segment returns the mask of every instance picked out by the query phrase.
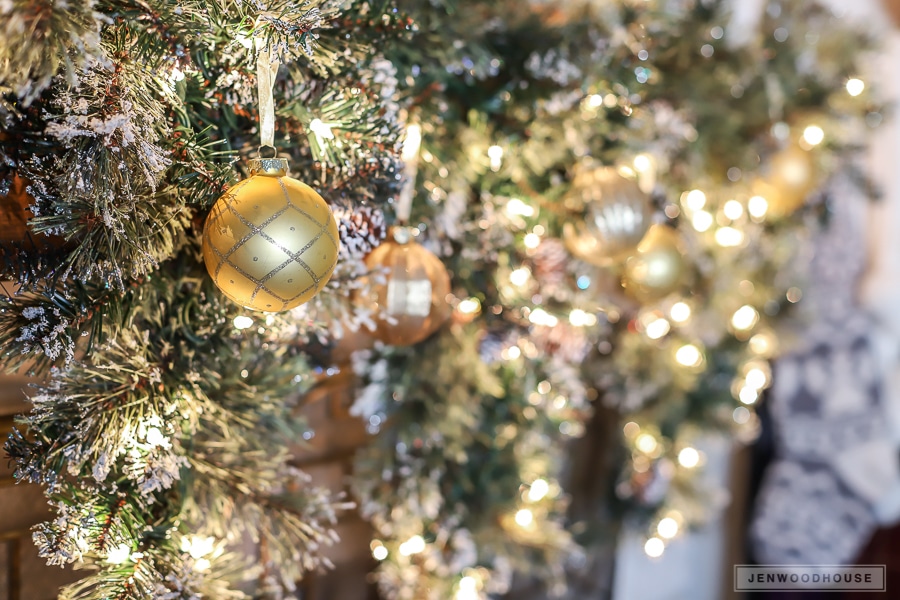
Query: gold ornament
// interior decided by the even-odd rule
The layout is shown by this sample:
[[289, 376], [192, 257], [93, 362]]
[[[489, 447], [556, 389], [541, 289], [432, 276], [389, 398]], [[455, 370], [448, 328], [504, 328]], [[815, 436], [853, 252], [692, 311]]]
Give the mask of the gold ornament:
[[339, 248], [339, 236], [336, 223], [329, 206], [320, 195], [304, 183], [286, 176], [288, 165], [285, 159], [254, 159], [250, 163], [250, 177], [234, 186], [217, 201], [207, 218], [203, 235], [202, 252], [207, 269], [219, 289], [232, 300], [249, 309], [270, 312], [286, 311], [307, 302], [328, 282], [336, 265]]
[[[649, 198], [640, 188], [637, 182], [621, 175], [615, 168], [601, 167], [583, 171], [576, 176], [573, 185], [573, 199], [584, 208], [584, 231], [578, 229], [567, 235], [568, 246], [574, 255], [596, 265], [604, 265], [619, 261], [632, 253], [649, 228], [651, 215]], [[588, 240], [594, 238], [593, 244]]]
[[[388, 235], [388, 239], [370, 253], [365, 260], [367, 267], [374, 273], [371, 284], [366, 287], [361, 302], [371, 306], [377, 326], [373, 336], [387, 344], [398, 346], [411, 345], [423, 340], [436, 331], [451, 316], [451, 308], [446, 299], [450, 291], [450, 280], [448, 272], [440, 259], [413, 239], [407, 227], [393, 227]], [[379, 281], [377, 271], [384, 272], [384, 282]]]
[[660, 300], [677, 289], [680, 284], [686, 268], [683, 250], [679, 235], [676, 230], [664, 225], [657, 224], [652, 226], [638, 246], [635, 254], [626, 260], [622, 282], [628, 295], [639, 301], [645, 303]]
[[754, 192], [768, 200], [768, 214], [777, 217], [787, 216], [802, 206], [811, 193], [815, 190], [817, 183], [815, 163], [812, 154], [796, 145], [792, 145], [775, 154], [771, 160], [771, 169], [769, 177], [754, 182]]

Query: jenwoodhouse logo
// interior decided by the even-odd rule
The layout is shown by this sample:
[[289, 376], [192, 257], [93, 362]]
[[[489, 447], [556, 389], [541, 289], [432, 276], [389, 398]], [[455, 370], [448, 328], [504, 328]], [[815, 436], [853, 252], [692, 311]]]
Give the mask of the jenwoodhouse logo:
[[855, 566], [833, 565], [734, 565], [734, 591], [770, 590], [795, 591], [863, 591], [882, 592], [886, 591], [886, 565], [859, 565]]

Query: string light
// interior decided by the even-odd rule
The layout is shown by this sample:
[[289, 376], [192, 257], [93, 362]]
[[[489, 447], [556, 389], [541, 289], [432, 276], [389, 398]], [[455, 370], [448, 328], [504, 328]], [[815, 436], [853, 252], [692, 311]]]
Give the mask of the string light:
[[581, 309], [573, 309], [569, 315], [569, 321], [573, 326], [580, 327], [589, 327], [597, 324], [597, 317], [593, 314], [587, 312]]
[[463, 576], [458, 583], [458, 588], [454, 600], [478, 600], [478, 591], [477, 593], [478, 582], [472, 576]]
[[424, 539], [419, 535], [414, 535], [405, 542], [401, 543], [399, 547], [399, 552], [404, 556], [409, 556], [423, 552], [425, 550], [426, 546]]
[[677, 535], [679, 528], [678, 523], [672, 517], [666, 517], [660, 521], [657, 527], [657, 532], [662, 538], [669, 539], [673, 538]]
[[712, 214], [708, 212], [700, 210], [693, 215], [691, 222], [695, 230], [702, 233], [708, 231], [712, 225], [714, 220]]
[[754, 307], [748, 305], [744, 305], [735, 312], [732, 317], [731, 323], [735, 329], [743, 331], [749, 330], [756, 325], [759, 319], [759, 314]]
[[499, 171], [502, 165], [502, 161], [504, 154], [503, 148], [497, 145], [489, 146], [487, 153], [490, 160], [491, 170], [495, 172]]
[[670, 330], [670, 324], [665, 318], [657, 318], [644, 327], [646, 335], [651, 339], [655, 340], [664, 337]]
[[745, 378], [747, 386], [757, 390], [764, 388], [768, 382], [768, 378], [766, 374], [762, 369], [754, 367], [749, 370]]
[[558, 318], [555, 316], [548, 313], [541, 308], [537, 308], [530, 313], [529, 317], [529, 321], [536, 325], [540, 325], [550, 327], [554, 327], [558, 325]]
[[644, 550], [647, 556], [654, 558], [660, 557], [664, 553], [665, 545], [661, 538], [653, 537], [648, 539], [644, 546]]
[[507, 203], [505, 209], [506, 213], [511, 216], [531, 217], [535, 215], [535, 209], [518, 198], [512, 198]]
[[684, 195], [683, 200], [684, 204], [692, 211], [699, 211], [705, 207], [707, 200], [705, 193], [698, 189], [694, 189]]
[[120, 544], [119, 546], [109, 551], [106, 561], [108, 563], [117, 565], [122, 564], [129, 560], [131, 553], [131, 548], [126, 544]]
[[683, 302], [678, 302], [671, 307], [670, 314], [672, 320], [679, 323], [683, 323], [689, 320], [692, 314], [690, 306]]
[[309, 129], [318, 137], [324, 139], [334, 139], [334, 136], [331, 125], [328, 124], [317, 118], [314, 118], [309, 125]]
[[537, 502], [544, 498], [549, 492], [549, 485], [547, 481], [543, 479], [537, 479], [530, 486], [527, 496], [529, 501], [533, 502]]
[[748, 211], [753, 218], [758, 219], [764, 218], [768, 210], [768, 202], [763, 196], [752, 196], [748, 202]]
[[816, 125], [811, 125], [806, 127], [803, 134], [803, 141], [811, 147], [819, 145], [823, 142], [825, 135], [824, 130], [820, 127]]
[[857, 78], [852, 78], [847, 81], [846, 86], [847, 91], [851, 96], [856, 97], [862, 94], [865, 89], [865, 83], [861, 80]]
[[253, 326], [254, 322], [252, 318], [244, 315], [239, 315], [234, 318], [233, 323], [234, 327], [239, 330], [247, 329]]
[[531, 274], [530, 270], [526, 267], [520, 267], [511, 272], [509, 278], [511, 283], [516, 286], [521, 287], [527, 284], [530, 279]]
[[678, 453], [678, 461], [681, 466], [690, 469], [696, 467], [700, 461], [700, 455], [698, 451], [692, 447], [685, 447]]
[[735, 220], [740, 219], [744, 212], [744, 208], [742, 204], [736, 200], [728, 200], [723, 207], [723, 212], [728, 219]]
[[421, 127], [417, 124], [410, 124], [406, 130], [406, 136], [401, 153], [401, 158], [403, 162], [409, 162], [416, 159], [419, 154], [422, 140]]
[[718, 244], [723, 247], [733, 247], [740, 246], [744, 241], [744, 233], [738, 229], [731, 227], [720, 227], [715, 234], [715, 239]]
[[636, 438], [635, 445], [640, 451], [646, 454], [651, 454], [656, 451], [658, 447], [658, 443], [654, 436], [647, 433], [642, 433]]
[[739, 400], [743, 403], [748, 405], [753, 404], [757, 401], [759, 395], [757, 390], [749, 386], [745, 386], [740, 390], [739, 395]]
[[702, 355], [698, 347], [692, 344], [687, 344], [682, 346], [676, 351], [675, 358], [678, 363], [687, 367], [698, 367], [702, 362]]
[[524, 508], [517, 511], [514, 518], [516, 523], [521, 527], [525, 528], [530, 526], [533, 522], [533, 514], [531, 510], [526, 508]]
[[168, 440], [162, 433], [159, 428], [155, 427], [151, 427], [147, 430], [146, 439], [147, 443], [152, 446], [161, 446], [165, 444]]
[[474, 314], [480, 311], [481, 307], [479, 299], [472, 297], [460, 301], [457, 308], [462, 314]]
[[378, 540], [374, 540], [371, 545], [372, 554], [375, 559], [379, 561], [385, 560], [389, 553], [387, 548]]
[[541, 240], [540, 236], [535, 233], [528, 233], [524, 238], [523, 242], [526, 248], [533, 249], [537, 248], [540, 244]]

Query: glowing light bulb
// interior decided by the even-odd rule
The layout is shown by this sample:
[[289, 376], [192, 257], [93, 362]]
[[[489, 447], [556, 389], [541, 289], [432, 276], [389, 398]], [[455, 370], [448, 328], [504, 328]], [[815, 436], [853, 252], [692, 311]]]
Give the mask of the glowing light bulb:
[[680, 465], [686, 468], [694, 468], [700, 463], [700, 455], [698, 451], [691, 447], [685, 447], [678, 453], [678, 461]]
[[533, 249], [537, 248], [540, 244], [541, 240], [540, 236], [534, 233], [528, 233], [524, 238], [523, 242], [527, 249]]
[[754, 404], [758, 399], [759, 395], [757, 389], [747, 386], [745, 386], [740, 390], [739, 395], [739, 399], [742, 403], [747, 404]]
[[409, 556], [420, 553], [425, 550], [426, 545], [424, 539], [419, 535], [414, 535], [408, 540], [400, 545], [399, 550], [403, 556]]
[[744, 305], [735, 312], [732, 317], [731, 322], [735, 329], [743, 331], [749, 330], [756, 325], [759, 319], [759, 314], [755, 308], [748, 305]]
[[497, 145], [493, 145], [488, 148], [487, 153], [490, 160], [491, 169], [495, 172], [499, 170], [502, 165], [502, 161], [504, 154], [503, 148]]
[[508, 215], [513, 216], [531, 217], [535, 215], [535, 209], [518, 198], [511, 198], [506, 205], [505, 210]]
[[690, 319], [691, 315], [691, 311], [690, 306], [683, 302], [675, 303], [670, 310], [670, 316], [675, 322], [682, 323]]
[[823, 142], [825, 135], [824, 130], [820, 127], [816, 125], [811, 125], [806, 127], [803, 134], [803, 141], [807, 143], [810, 146], [817, 146]]
[[252, 318], [243, 315], [239, 315], [233, 319], [233, 324], [236, 329], [241, 330], [249, 328], [253, 326], [254, 322]]
[[530, 526], [533, 522], [533, 514], [531, 510], [526, 508], [524, 508], [517, 511], [514, 518], [516, 523], [521, 527], [526, 527]]
[[726, 217], [731, 220], [737, 220], [744, 214], [744, 208], [742, 204], [736, 200], [728, 200], [723, 207], [723, 212]]
[[759, 368], [753, 368], [748, 371], [745, 379], [747, 386], [757, 390], [764, 388], [768, 382], [768, 378], [765, 372]]
[[702, 362], [702, 355], [698, 347], [692, 344], [687, 344], [680, 347], [675, 354], [675, 358], [678, 363], [684, 366], [691, 367], [698, 367]]
[[633, 162], [635, 170], [639, 172], [645, 172], [649, 170], [652, 166], [651, 160], [649, 156], [645, 154], [641, 154], [636, 156]]
[[403, 162], [409, 162], [417, 158], [419, 154], [422, 139], [421, 128], [418, 124], [412, 124], [407, 127], [406, 136], [401, 154], [401, 158]]
[[376, 560], [381, 561], [387, 558], [388, 554], [388, 549], [382, 545], [377, 545], [372, 551], [372, 555]]
[[752, 196], [748, 202], [748, 211], [753, 218], [758, 219], [762, 219], [766, 215], [768, 208], [768, 202], [763, 196]]
[[716, 242], [723, 247], [733, 247], [740, 246], [744, 241], [744, 234], [738, 229], [730, 227], [722, 227], [717, 229], [715, 235]]
[[540, 325], [550, 327], [554, 327], [558, 325], [558, 318], [555, 316], [548, 313], [541, 308], [537, 308], [530, 313], [529, 318], [530, 322], [536, 325]]
[[593, 94], [586, 99], [587, 103], [590, 108], [598, 108], [603, 105], [604, 100], [602, 95], [598, 94]]
[[527, 497], [530, 502], [537, 502], [544, 498], [549, 492], [549, 485], [547, 481], [543, 479], [537, 479], [530, 486]]
[[526, 267], [520, 267], [511, 272], [509, 278], [511, 283], [516, 286], [521, 287], [527, 284], [530, 279], [531, 274], [530, 270]]
[[652, 558], [658, 558], [664, 553], [665, 545], [663, 541], [658, 537], [651, 538], [645, 543], [644, 548], [646, 555]]
[[184, 536], [181, 541], [181, 551], [188, 553], [193, 559], [198, 559], [213, 552], [215, 543], [215, 537], [193, 536]]
[[695, 230], [702, 233], [708, 231], [712, 225], [714, 220], [712, 214], [702, 210], [698, 210], [693, 216], [691, 222]]
[[167, 441], [165, 436], [162, 433], [157, 427], [151, 427], [147, 430], [146, 439], [147, 443], [153, 446], [158, 446], [162, 445]]
[[677, 535], [679, 528], [677, 521], [669, 516], [660, 521], [657, 527], [657, 532], [662, 538], [669, 539], [673, 538]]
[[117, 565], [122, 564], [129, 560], [131, 553], [131, 548], [126, 544], [120, 544], [119, 546], [109, 551], [106, 562]]
[[670, 324], [666, 319], [658, 318], [648, 324], [645, 328], [645, 332], [648, 337], [655, 340], [664, 337], [670, 330]]
[[694, 189], [687, 193], [683, 198], [685, 204], [691, 211], [699, 211], [706, 205], [707, 199], [705, 193], [698, 189]]
[[323, 139], [334, 139], [334, 135], [330, 125], [315, 117], [309, 124], [309, 129], [317, 136]]
[[652, 454], [658, 447], [658, 442], [653, 436], [647, 433], [642, 433], [636, 438], [635, 445], [640, 451], [646, 454]]
[[468, 314], [474, 314], [478, 312], [481, 307], [480, 303], [478, 299], [473, 297], [461, 300], [457, 308], [461, 313]]
[[597, 317], [593, 314], [587, 312], [581, 309], [573, 309], [569, 315], [569, 321], [573, 326], [580, 327], [589, 327], [597, 324]]
[[847, 91], [851, 96], [856, 97], [862, 94], [865, 89], [865, 83], [861, 80], [857, 78], [852, 78], [847, 81], [846, 86]]

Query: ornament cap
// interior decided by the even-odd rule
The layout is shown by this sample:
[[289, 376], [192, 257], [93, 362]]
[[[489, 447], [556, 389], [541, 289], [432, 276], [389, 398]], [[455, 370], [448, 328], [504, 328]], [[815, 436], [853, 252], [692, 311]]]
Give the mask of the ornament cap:
[[257, 158], [249, 160], [249, 171], [251, 176], [258, 175], [264, 176], [281, 177], [286, 176], [288, 171], [288, 159], [275, 157], [273, 158]]

